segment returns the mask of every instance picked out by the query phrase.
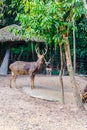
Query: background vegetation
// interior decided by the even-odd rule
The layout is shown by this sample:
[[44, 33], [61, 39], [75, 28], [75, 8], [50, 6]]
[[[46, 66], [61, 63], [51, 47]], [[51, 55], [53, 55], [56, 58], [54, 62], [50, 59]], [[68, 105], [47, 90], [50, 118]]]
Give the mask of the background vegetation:
[[[32, 37], [36, 37], [40, 39], [45, 39], [48, 45], [48, 53], [46, 57], [47, 61], [50, 57], [52, 59], [52, 63], [54, 67], [54, 70], [60, 67], [60, 62], [59, 46], [57, 46], [58, 42], [57, 43], [59, 34], [60, 35], [57, 29], [58, 26], [60, 26], [59, 20], [61, 19], [63, 14], [58, 14], [58, 12], [57, 8], [59, 8], [59, 5], [54, 3], [56, 2], [53, 0], [47, 1], [49, 0], [18, 0], [9, 0], [7, 1], [1, 1], [0, 4], [0, 28], [4, 27], [5, 26], [13, 24], [17, 24], [22, 26], [22, 30], [18, 33], [22, 34], [22, 37], [27, 37], [25, 38]], [[82, 74], [87, 74], [87, 20], [84, 16], [84, 13], [75, 23], [76, 44], [76, 69], [77, 73]], [[12, 48], [12, 54], [15, 56], [14, 61], [18, 57], [21, 52], [21, 49], [24, 48], [23, 55], [21, 56], [21, 60], [25, 60], [25, 56], [26, 57], [26, 61], [33, 60], [37, 59], [34, 53], [36, 52], [32, 53], [32, 46], [28, 44], [28, 45], [22, 47]], [[71, 28], [69, 35], [70, 46], [71, 52], [72, 60], [73, 62], [73, 37], [72, 30]], [[0, 48], [3, 50], [6, 48], [4, 44], [0, 44]], [[77, 12], [81, 13], [81, 10], [78, 8]], [[69, 8], [66, 0], [66, 7]], [[71, 26], [72, 29], [72, 23], [71, 23], [67, 26]], [[2, 50], [1, 57], [3, 57], [3, 51]], [[78, 6], [82, 6], [81, 5], [80, 1], [79, 3]], [[34, 57], [32, 56], [30, 55], [34, 55]], [[65, 63], [65, 67], [66, 69], [66, 65]], [[56, 70], [55, 73], [57, 73]]]

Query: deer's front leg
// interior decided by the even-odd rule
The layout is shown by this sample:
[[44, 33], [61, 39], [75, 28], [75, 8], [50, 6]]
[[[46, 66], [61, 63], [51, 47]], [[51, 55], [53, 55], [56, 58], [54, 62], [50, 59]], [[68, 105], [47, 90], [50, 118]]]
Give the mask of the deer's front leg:
[[34, 84], [34, 80], [35, 76], [33, 75], [30, 76], [31, 80], [31, 87], [32, 89], [35, 88]]

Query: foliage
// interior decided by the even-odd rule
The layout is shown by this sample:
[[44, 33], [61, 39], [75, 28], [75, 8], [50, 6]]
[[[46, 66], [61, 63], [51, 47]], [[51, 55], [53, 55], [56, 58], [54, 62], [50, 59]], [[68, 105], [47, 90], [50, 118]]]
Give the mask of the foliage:
[[[68, 28], [70, 31], [69, 30], [70, 40], [70, 44], [72, 48], [71, 52], [73, 52], [72, 41], [72, 29], [74, 29], [76, 30], [77, 56], [77, 57], [84, 58], [86, 55], [87, 50], [86, 49], [87, 48], [86, 45], [87, 38], [86, 33], [87, 33], [86, 24], [87, 23], [83, 22], [83, 17], [78, 20], [78, 18], [82, 16], [85, 12], [85, 11], [82, 5], [81, 1], [75, 0], [33, 0], [6, 0], [2, 4], [0, 0], [0, 7], [2, 7], [3, 11], [0, 12], [0, 25], [3, 26], [4, 26], [15, 23], [19, 24], [22, 26], [22, 30], [18, 31], [15, 31], [15, 33], [20, 33], [23, 37], [27, 37], [27, 38], [31, 37], [35, 37], [41, 39], [45, 39], [47, 43], [52, 45], [51, 47], [53, 52], [53, 47], [57, 45], [59, 43], [64, 43], [64, 40], [62, 36], [59, 36], [67, 32]], [[72, 27], [72, 21], [74, 18], [77, 22], [76, 23], [77, 29]], [[16, 48], [15, 51], [11, 51], [16, 53]], [[22, 49], [19, 49], [19, 54], [21, 50]], [[84, 30], [85, 27], [85, 32]], [[29, 49], [28, 46], [27, 48]], [[83, 47], [84, 49], [82, 49]], [[81, 33], [82, 32], [84, 33]], [[61, 39], [58, 39], [59, 38]], [[73, 56], [73, 53], [72, 54]]]
[[14, 22], [15, 16], [16, 18], [16, 22], [20, 22], [20, 23], [23, 28], [19, 33], [23, 35], [21, 36], [28, 37], [36, 37], [40, 39], [44, 39], [48, 42], [46, 43], [57, 44], [58, 44], [58, 37], [60, 37], [60, 27], [61, 29], [61, 33], [62, 33], [66, 32], [67, 28], [72, 28], [72, 18], [76, 19], [78, 17], [82, 14], [83, 10], [81, 1], [73, 0], [74, 1], [68, 0], [49, 0], [51, 1], [45, 0], [18, 0], [20, 1], [14, 0], [7, 0], [9, 1], [5, 1], [4, 3], [6, 7], [5, 9], [6, 15], [3, 17], [5, 18], [7, 22], [5, 23], [8, 24]]
[[2, 0], [0, 2], [0, 26], [2, 24], [3, 14], [3, 4]]
[[[24, 37], [36, 37], [40, 39], [44, 39], [48, 42], [46, 43], [51, 43], [58, 44], [58, 37], [60, 37], [60, 29], [61, 27], [61, 32], [62, 34], [66, 32], [67, 30], [67, 28], [72, 28], [72, 18], [76, 19], [81, 16], [81, 15], [83, 11], [82, 5], [81, 1], [79, 1], [73, 0], [72, 2], [68, 0], [64, 1], [60, 1], [58, 0], [58, 2], [52, 0], [44, 2], [43, 0], [39, 0], [29, 1], [22, 0], [23, 4], [24, 4], [24, 8], [23, 13], [17, 13], [17, 17], [16, 20], [20, 22], [23, 28], [22, 32], [23, 32]], [[20, 6], [21, 8], [21, 5]]]
[[[15, 21], [15, 17], [16, 17], [18, 12], [22, 13], [23, 4], [21, 2], [23, 1], [19, 0], [18, 1], [16, 0], [6, 0], [2, 2], [0, 0], [1, 11], [0, 15], [2, 15], [2, 17], [0, 17], [1, 21], [0, 27], [1, 25], [1, 27], [15, 23], [18, 23], [16, 22]], [[20, 6], [21, 3], [21, 8]]]
[[[16, 60], [29, 61], [34, 60], [36, 59], [33, 59], [37, 57], [33, 57], [35, 51], [35, 46], [32, 42], [32, 44], [29, 43], [29, 45], [27, 42], [27, 44], [19, 46], [16, 45], [12, 48], [11, 49], [12, 58], [11, 56], [11, 62], [14, 62]], [[32, 46], [33, 44], [33, 50], [34, 52], [32, 52]], [[33, 54], [32, 55], [32, 53], [33, 53]]]
[[80, 18], [77, 24], [76, 39], [76, 44], [77, 42], [76, 46], [77, 50], [77, 55], [76, 53], [77, 57], [77, 62], [80, 63], [76, 66], [79, 66], [79, 71], [80, 69], [79, 73], [87, 74], [87, 21], [84, 16], [83, 18], [82, 16], [81, 20]]
[[[86, 63], [87, 64], [86, 60], [87, 62], [87, 19], [83, 16], [77, 20], [75, 25], [76, 27], [76, 32], [75, 30], [76, 38], [76, 60], [77, 64], [76, 62], [77, 69], [76, 67], [78, 73], [80, 73], [87, 74], [87, 69], [86, 65], [87, 67]], [[71, 55], [73, 60], [73, 44], [72, 33], [72, 29], [70, 32], [69, 38], [71, 50]]]

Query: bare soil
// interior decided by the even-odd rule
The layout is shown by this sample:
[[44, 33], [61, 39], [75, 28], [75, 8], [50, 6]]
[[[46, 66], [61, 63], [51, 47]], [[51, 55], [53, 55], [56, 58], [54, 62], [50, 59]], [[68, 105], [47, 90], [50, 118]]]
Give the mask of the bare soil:
[[[56, 102], [49, 101], [31, 97], [27, 94], [22, 91], [22, 87], [25, 85], [30, 85], [30, 81], [28, 76], [18, 78], [16, 82], [17, 86], [17, 88], [14, 87], [12, 88], [9, 87], [10, 80], [11, 76], [9, 75], [5, 77], [0, 76], [0, 130], [87, 130], [87, 116], [86, 112], [83, 112], [78, 109], [75, 102], [73, 98], [72, 87], [71, 88], [70, 78], [67, 76], [63, 77], [64, 82], [65, 96], [65, 104], [63, 105], [61, 101], [61, 89], [60, 85], [59, 78], [58, 76], [47, 76], [37, 75], [35, 79], [35, 83], [36, 87], [35, 89], [37, 89], [37, 87], [44, 87], [54, 90], [54, 89], [59, 92], [59, 95], [60, 101]], [[85, 78], [86, 79], [79, 77], [75, 76], [76, 80], [79, 85], [79, 88], [78, 88], [80, 92], [82, 91], [87, 83], [87, 79]], [[84, 104], [84, 105], [87, 111], [87, 104]]]

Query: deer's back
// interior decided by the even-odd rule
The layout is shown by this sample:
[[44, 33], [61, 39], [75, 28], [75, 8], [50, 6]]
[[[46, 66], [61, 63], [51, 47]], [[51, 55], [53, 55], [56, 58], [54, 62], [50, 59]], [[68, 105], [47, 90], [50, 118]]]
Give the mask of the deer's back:
[[27, 62], [21, 61], [17, 61], [13, 63], [9, 66], [9, 67], [13, 74], [18, 75], [25, 75], [29, 73], [29, 71], [34, 71], [35, 70], [37, 65], [36, 64], [35, 62]]

